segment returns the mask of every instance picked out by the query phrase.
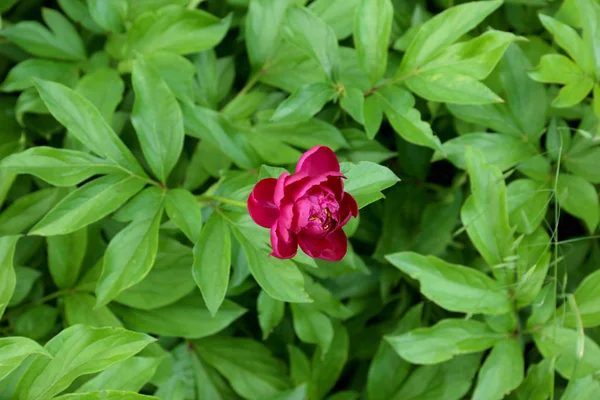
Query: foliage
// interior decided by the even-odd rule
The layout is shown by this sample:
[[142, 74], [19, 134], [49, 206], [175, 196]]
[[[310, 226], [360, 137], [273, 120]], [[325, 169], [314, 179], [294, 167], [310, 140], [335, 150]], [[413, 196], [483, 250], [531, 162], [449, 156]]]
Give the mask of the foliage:
[[[24, 400], [69, 399], [377, 400], [402, 399], [595, 399], [600, 391], [600, 247], [597, 237], [600, 214], [600, 2], [596, 0], [505, 0], [467, 2], [444, 0], [57, 0], [0, 1], [0, 398]], [[302, 153], [318, 144], [332, 148], [340, 160], [346, 191], [356, 198], [361, 213], [343, 228], [350, 241], [347, 255], [339, 262], [316, 260], [301, 252], [287, 261], [270, 257], [269, 231], [252, 222], [245, 203], [256, 182], [292, 170]]]

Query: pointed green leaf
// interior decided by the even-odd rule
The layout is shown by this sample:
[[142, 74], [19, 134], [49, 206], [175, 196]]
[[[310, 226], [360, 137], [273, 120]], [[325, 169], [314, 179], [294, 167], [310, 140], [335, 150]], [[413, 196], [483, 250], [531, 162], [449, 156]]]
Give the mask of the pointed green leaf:
[[39, 146], [30, 148], [20, 153], [15, 153], [3, 159], [0, 163], [0, 169], [18, 174], [31, 174], [55, 186], [74, 186], [91, 177], [98, 174], [104, 174], [114, 172], [119, 172], [119, 166], [108, 161], [83, 152], [73, 150], [52, 148], [53, 147]]
[[[435, 257], [408, 252], [387, 255], [386, 259], [395, 266], [421, 283], [421, 293], [442, 307], [454, 312], [497, 314], [505, 313], [511, 311], [511, 304], [508, 292], [502, 285], [475, 269], [448, 263]], [[456, 294], [460, 292], [461, 296], [457, 298]]]
[[217, 213], [213, 213], [203, 228], [194, 247], [194, 262], [192, 268], [192, 274], [201, 292], [207, 307], [213, 316], [216, 314], [226, 295], [229, 280], [231, 261], [231, 236], [227, 223], [223, 217]]
[[118, 173], [98, 178], [80, 187], [68, 195], [46, 214], [44, 218], [33, 227], [29, 234], [47, 236], [67, 234], [78, 230], [104, 217], [117, 209], [130, 198], [142, 189], [144, 185], [143, 181], [132, 176]]
[[385, 339], [401, 357], [414, 364], [436, 364], [448, 360], [457, 355], [474, 352], [479, 352], [487, 349], [502, 339], [503, 335], [495, 333], [484, 324], [473, 320], [445, 319], [432, 327], [426, 328], [420, 328], [399, 336], [389, 335]]
[[222, 303], [218, 313], [213, 317], [205, 305], [199, 293], [196, 292], [172, 304], [162, 307], [149, 310], [134, 309], [121, 306], [111, 306], [126, 326], [136, 330], [164, 336], [181, 337], [193, 339], [211, 336], [224, 329], [245, 313], [245, 309], [233, 302], [226, 300]]
[[[164, 191], [161, 196], [157, 197], [154, 204], [150, 205], [145, 211], [145, 218], [137, 218], [115, 236], [110, 242], [105, 252], [103, 268], [96, 287], [97, 305], [100, 306], [108, 303], [124, 290], [143, 280], [154, 264], [158, 248], [158, 233], [162, 215], [164, 198]], [[161, 192], [159, 188], [153, 187], [145, 190]]]
[[99, 110], [88, 100], [76, 92], [58, 83], [36, 80], [36, 87], [42, 99], [53, 116], [74, 135], [77, 139], [91, 150], [134, 174], [145, 177], [143, 170], [131, 152], [125, 145], [102, 116]]
[[473, 400], [499, 400], [519, 386], [524, 378], [524, 364], [523, 353], [518, 341], [512, 338], [501, 341], [496, 344], [481, 367], [478, 375], [478, 379], [473, 396]]
[[32, 362], [23, 376], [17, 388], [15, 400], [50, 399], [70, 386], [73, 381], [80, 376], [98, 372], [137, 353], [155, 339], [141, 333], [133, 332], [118, 328], [95, 328], [76, 325], [62, 331], [45, 345], [45, 349], [53, 358], [38, 357]]
[[196, 243], [200, 234], [202, 226], [202, 217], [200, 205], [192, 193], [184, 189], [174, 189], [168, 191], [165, 201], [165, 208], [170, 220], [178, 226], [191, 242]]
[[16, 281], [16, 277], [14, 269], [13, 260], [16, 246], [19, 236], [15, 235], [11, 236], [6, 236], [0, 237], [0, 317], [2, 316], [14, 292]]

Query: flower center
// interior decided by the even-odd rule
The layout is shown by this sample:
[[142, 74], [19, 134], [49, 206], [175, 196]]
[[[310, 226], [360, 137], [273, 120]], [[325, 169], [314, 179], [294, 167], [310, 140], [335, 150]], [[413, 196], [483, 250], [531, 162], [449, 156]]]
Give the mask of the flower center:
[[322, 237], [337, 227], [339, 218], [339, 205], [334, 197], [329, 193], [321, 190], [320, 192], [308, 194], [297, 201], [295, 205], [296, 225], [297, 234], [301, 231], [305, 234], [317, 237]]

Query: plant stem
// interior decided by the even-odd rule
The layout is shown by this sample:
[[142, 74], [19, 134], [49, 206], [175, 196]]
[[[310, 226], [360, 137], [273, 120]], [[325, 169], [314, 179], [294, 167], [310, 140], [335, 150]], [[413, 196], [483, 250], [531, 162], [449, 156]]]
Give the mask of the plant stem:
[[218, 196], [200, 195], [196, 196], [196, 198], [201, 201], [211, 202], [212, 201], [220, 202], [226, 204], [232, 205], [238, 207], [247, 208], [247, 206], [245, 202], [235, 200]]

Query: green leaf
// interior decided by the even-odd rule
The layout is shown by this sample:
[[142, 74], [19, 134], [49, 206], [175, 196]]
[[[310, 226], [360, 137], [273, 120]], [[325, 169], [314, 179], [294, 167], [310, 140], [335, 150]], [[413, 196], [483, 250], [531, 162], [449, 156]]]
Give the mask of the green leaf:
[[118, 33], [122, 31], [125, 23], [125, 19], [127, 15], [129, 2], [126, 0], [87, 0], [87, 4], [90, 12], [90, 14], [96, 23], [106, 30], [111, 32]]
[[581, 80], [589, 80], [582, 69], [570, 59], [563, 55], [557, 54], [547, 54], [542, 57], [537, 67], [528, 74], [535, 81], [550, 83], [558, 83], [565, 84], [576, 83]]
[[100, 306], [108, 303], [124, 290], [143, 280], [154, 264], [158, 248], [158, 233], [162, 215], [165, 192], [155, 186], [145, 190], [141, 195], [153, 191], [159, 194], [154, 200], [153, 204], [149, 205], [144, 210], [145, 216], [139, 216], [111, 240], [105, 252], [103, 268], [96, 287], [97, 305]]
[[38, 270], [26, 267], [15, 267], [14, 269], [16, 278], [16, 282], [14, 291], [10, 299], [9, 306], [12, 307], [18, 305], [23, 302], [30, 292], [33, 286], [40, 277], [43, 274]]
[[276, 395], [280, 392], [291, 388], [291, 383], [286, 373], [286, 367], [281, 361], [273, 357], [267, 347], [250, 339], [221, 337], [216, 336], [193, 342], [200, 357], [220, 372], [231, 384], [234, 390], [245, 398], [251, 400], [263, 400]]
[[390, 39], [394, 10], [393, 6], [390, 0], [379, 0], [373, 1], [365, 0], [361, 0], [355, 12], [354, 25], [354, 40], [361, 69], [369, 76], [372, 85], [375, 85], [384, 75], [387, 65], [387, 51]]
[[48, 212], [45, 217], [32, 228], [29, 234], [47, 236], [67, 234], [78, 230], [104, 217], [117, 209], [130, 198], [143, 188], [144, 182], [130, 175], [118, 174], [112, 174], [94, 180], [82, 186], [69, 194]]
[[442, 50], [456, 41], [466, 33], [474, 28], [486, 18], [490, 14], [502, 5], [502, 1], [482, 1], [463, 4], [452, 7], [437, 15], [422, 25], [413, 39], [403, 58], [401, 66], [397, 76], [400, 76], [417, 69], [432, 59]]
[[248, 11], [245, 22], [245, 35], [247, 52], [251, 65], [256, 68], [264, 66], [272, 57], [280, 42], [281, 42], [279, 33], [289, 1], [287, 0], [257, 0], [249, 3]]
[[255, 132], [259, 132], [262, 134], [272, 136], [264, 139], [271, 141], [278, 140], [299, 148], [307, 150], [315, 146], [320, 145], [328, 146], [335, 151], [349, 146], [341, 133], [335, 126], [315, 118], [306, 121], [293, 123], [259, 123], [255, 125]]
[[[362, 124], [366, 125], [364, 121], [364, 105], [365, 99], [362, 91], [355, 87], [346, 87], [343, 93], [340, 98], [340, 107], [350, 115], [353, 119]], [[371, 132], [376, 132], [379, 127], [375, 128], [370, 126]]]
[[[410, 367], [410, 363], [403, 359], [398, 354], [387, 341], [381, 341], [377, 350], [370, 364], [367, 381], [367, 390], [369, 400], [390, 400], [403, 384], [409, 373]], [[421, 324], [423, 305], [424, 304], [420, 303], [406, 312], [392, 333], [394, 335], [399, 335], [418, 328]]]
[[36, 56], [47, 58], [65, 60], [83, 60], [86, 56], [84, 45], [76, 30], [66, 17], [54, 10], [46, 8], [42, 8], [42, 18], [51, 30], [48, 29], [38, 22], [32, 21], [24, 21], [7, 27], [2, 30], [1, 35], [10, 40], [28, 52]]
[[[467, 199], [461, 210], [461, 219], [472, 242], [488, 264], [492, 266], [502, 265], [512, 253], [513, 238], [508, 216], [506, 187], [500, 170], [486, 162], [482, 153], [469, 146], [466, 151], [467, 170], [470, 178], [472, 195]], [[493, 268], [495, 276], [502, 281], [508, 279], [506, 267]]]
[[47, 238], [48, 252], [48, 267], [53, 280], [59, 289], [72, 288], [77, 281], [79, 274], [86, 252], [88, 239], [87, 228], [83, 228], [79, 230], [66, 235], [61, 235], [51, 236]]
[[[426, 122], [422, 121], [420, 112], [414, 107], [415, 102], [414, 98], [410, 93], [398, 86], [388, 86], [374, 93], [377, 97], [379, 106], [385, 113], [389, 122], [396, 133], [410, 143], [429, 147], [435, 150], [439, 150], [441, 146], [439, 139], [434, 135], [430, 125]], [[365, 107], [371, 98], [369, 96], [365, 102]], [[365, 108], [365, 125], [367, 122], [367, 114]], [[367, 128], [367, 134], [370, 129]]]
[[489, 30], [475, 38], [454, 44], [446, 48], [438, 55], [419, 70], [422, 72], [450, 73], [468, 76], [478, 80], [485, 79], [492, 71], [501, 58], [510, 43], [520, 38], [511, 33], [493, 30]]
[[178, 54], [187, 54], [196, 53], [213, 47], [219, 43], [224, 37], [229, 28], [231, 21], [231, 16], [227, 17], [222, 20], [204, 11], [197, 9], [187, 9], [176, 7], [163, 7], [165, 8], [151, 10], [138, 16], [129, 28], [125, 37], [118, 35], [111, 36], [106, 47], [107, 52], [117, 59], [133, 59], [136, 53], [149, 54], [161, 51], [166, 51]]
[[183, 103], [182, 108], [185, 125], [185, 132], [192, 136], [209, 141], [218, 148], [233, 162], [240, 167], [244, 169], [248, 169], [260, 166], [260, 161], [253, 149], [249, 149], [246, 140], [239, 131], [236, 130], [226, 118], [219, 113], [205, 108], [196, 106], [192, 104]]
[[102, 28], [94, 20], [91, 15], [84, 1], [82, 0], [58, 0], [58, 3], [67, 16], [74, 21], [80, 23], [84, 27], [92, 32], [97, 33], [102, 33]]
[[40, 304], [29, 308], [21, 314], [14, 318], [13, 322], [15, 335], [20, 336], [24, 336], [38, 341], [42, 339], [47, 338], [56, 324], [59, 312], [58, 309], [55, 308], [46, 304]]
[[158, 400], [159, 398], [152, 396], [145, 395], [139, 394], [133, 392], [129, 392], [117, 390], [103, 390], [95, 392], [87, 393], [82, 393], [68, 394], [53, 398], [56, 400]]
[[570, 382], [560, 400], [593, 400], [597, 395], [600, 390], [600, 383], [591, 376], [586, 376], [588, 377]]
[[560, 205], [564, 210], [570, 214], [583, 220], [590, 232], [594, 232], [600, 220], [600, 208], [598, 195], [593, 185], [582, 178], [578, 176], [560, 173], [556, 185], [556, 195]]
[[194, 246], [194, 262], [192, 268], [192, 274], [196, 283], [200, 289], [203, 298], [210, 312], [214, 317], [225, 298], [229, 281], [231, 261], [231, 235], [227, 223], [223, 217], [217, 213], [213, 213], [204, 226]]
[[6, 377], [22, 363], [28, 357], [33, 354], [47, 357], [51, 357], [49, 353], [40, 345], [34, 341], [30, 339], [22, 337], [8, 337], [4, 338], [0, 338], [0, 381]]
[[344, 39], [353, 34], [355, 11], [360, 0], [315, 0], [308, 5], [308, 8], [317, 16], [331, 27], [335, 33], [338, 40]]
[[104, 390], [125, 390], [135, 392], [140, 391], [146, 383], [148, 383], [154, 375], [158, 367], [161, 362], [161, 358], [135, 356], [113, 365], [103, 371], [76, 389], [76, 392], [83, 393]]
[[118, 105], [121, 103], [124, 90], [124, 85], [123, 81], [116, 70], [106, 67], [102, 67], [88, 73], [79, 80], [75, 88], [76, 92], [84, 96], [86, 99], [91, 101], [93, 105], [97, 107], [101, 114], [110, 125], [113, 119], [113, 115]]
[[196, 285], [190, 277], [190, 267], [193, 262], [192, 249], [172, 239], [161, 237], [156, 257], [152, 268], [142, 281], [123, 291], [116, 297], [114, 301], [136, 309], [149, 310], [165, 306], [174, 303], [187, 295], [194, 290]]
[[469, 76], [450, 72], [443, 72], [434, 71], [430, 72], [423, 72], [406, 80], [406, 84], [411, 91], [424, 98], [430, 101], [460, 104], [486, 104], [500, 102], [504, 102], [501, 98], [479, 81]]
[[513, 136], [504, 134], [482, 133], [469, 133], [449, 140], [443, 143], [441, 152], [439, 152], [434, 156], [434, 160], [440, 159], [444, 153], [452, 163], [458, 167], [465, 169], [467, 165], [466, 158], [467, 147], [473, 147], [481, 151], [487, 164], [495, 166], [503, 171], [515, 166], [520, 162], [536, 155], [535, 149], [529, 144], [520, 138]]
[[567, 379], [576, 379], [583, 378], [596, 372], [600, 369], [600, 348], [593, 340], [586, 336], [581, 332], [552, 325], [543, 328], [533, 335], [537, 347], [542, 355], [546, 358], [556, 357], [556, 362], [555, 367], [561, 376]]
[[309, 119], [323, 108], [325, 104], [335, 98], [337, 94], [335, 89], [330, 83], [311, 83], [313, 84], [303, 85], [277, 107], [270, 120], [277, 122], [302, 122]]
[[585, 77], [580, 80], [568, 84], [561, 89], [557, 97], [552, 101], [551, 106], [558, 108], [565, 108], [575, 106], [585, 99], [592, 89], [594, 85], [594, 81], [589, 78]]
[[19, 236], [15, 235], [11, 236], [6, 236], [0, 237], [0, 317], [2, 316], [14, 292], [16, 281], [16, 277], [14, 269], [13, 260], [16, 246]]
[[537, 296], [532, 308], [532, 312], [527, 322], [527, 327], [529, 328], [543, 325], [544, 324], [549, 321], [554, 314], [556, 309], [556, 282], [545, 285]]
[[523, 354], [519, 342], [515, 339], [506, 339], [496, 344], [486, 359], [479, 371], [478, 379], [473, 396], [473, 400], [499, 400], [519, 386], [524, 378], [524, 363]]
[[600, 48], [598, 41], [600, 38], [600, 26], [598, 22], [600, 19], [600, 7], [594, 0], [576, 0], [577, 7], [579, 11], [583, 33], [583, 39], [586, 49], [587, 55], [592, 59], [591, 63], [595, 68], [596, 77], [600, 69]]
[[[442, 307], [454, 312], [497, 314], [502, 314], [511, 311], [511, 304], [507, 290], [499, 283], [477, 270], [458, 265], [448, 263], [431, 256], [424, 256], [409, 252], [386, 255], [386, 259], [396, 267], [421, 283], [421, 293]], [[460, 292], [461, 296], [457, 298], [456, 294]]]
[[318, 344], [323, 354], [327, 353], [333, 339], [334, 333], [331, 321], [327, 316], [320, 312], [312, 305], [292, 303], [291, 308], [293, 317], [294, 327], [296, 334], [300, 340], [306, 343]]
[[222, 303], [218, 313], [213, 317], [205, 305], [199, 293], [194, 293], [170, 305], [150, 310], [133, 309], [120, 306], [111, 306], [122, 320], [126, 326], [136, 330], [164, 336], [183, 337], [192, 339], [210, 336], [224, 329], [247, 311], [235, 303], [226, 300]]
[[[293, 262], [289, 260], [282, 260], [273, 258], [268, 255], [270, 251], [264, 245], [258, 246], [251, 237], [255, 233], [236, 225], [231, 225], [232, 230], [236, 238], [241, 245], [245, 253], [248, 260], [248, 265], [253, 276], [264, 291], [272, 297], [277, 300], [294, 303], [298, 302], [302, 303], [311, 301], [304, 289], [304, 281], [302, 275]], [[260, 229], [260, 235], [269, 236], [266, 230]]]
[[120, 171], [118, 166], [105, 160], [80, 151], [64, 149], [59, 149], [43, 146], [36, 146], [28, 149], [22, 152], [13, 154], [3, 159], [0, 163], [0, 169], [17, 174], [31, 174], [55, 186], [74, 186], [95, 175]]
[[77, 377], [101, 371], [111, 365], [129, 358], [147, 346], [154, 339], [141, 333], [127, 331], [120, 328], [94, 328], [77, 325], [64, 330], [46, 344], [45, 348], [53, 359], [37, 357], [31, 364], [23, 376], [17, 388], [17, 395], [16, 400], [39, 399], [48, 399], [61, 392], [68, 387]]
[[544, 400], [550, 397], [553, 390], [554, 373], [553, 362], [551, 359], [545, 359], [538, 363], [530, 365], [525, 379], [515, 392], [516, 398], [519, 400]]
[[531, 63], [524, 52], [515, 43], [507, 48], [494, 73], [493, 79], [500, 87], [493, 87], [503, 98], [507, 102], [503, 104], [473, 105], [448, 105], [449, 110], [457, 117], [466, 121], [483, 125], [496, 132], [510, 134], [516, 136], [526, 136], [530, 141], [536, 140], [543, 134], [546, 121], [547, 102], [544, 85], [533, 81], [527, 74], [532, 68]]
[[222, 377], [215, 372], [212, 368], [202, 362], [194, 352], [189, 353], [191, 360], [192, 366], [194, 373], [194, 379], [196, 384], [197, 396], [201, 398], [220, 400], [231, 398], [236, 398], [232, 391], [227, 385]]
[[[307, 390], [306, 385], [301, 385], [294, 389], [291, 389], [273, 397], [270, 397], [269, 400], [303, 400], [307, 398], [306, 390]], [[346, 398], [340, 398], [339, 400], [343, 400]], [[350, 398], [350, 400], [354, 400], [356, 398]]]
[[380, 128], [383, 118], [383, 108], [379, 100], [379, 96], [375, 95], [364, 97], [362, 112], [366, 134], [369, 139], [373, 139], [377, 134]]
[[295, 384], [304, 384], [310, 380], [311, 370], [310, 360], [307, 357], [300, 349], [292, 345], [287, 344], [287, 347], [289, 355], [290, 363], [290, 375]]
[[36, 80], [36, 87], [42, 99], [54, 117], [74, 135], [77, 139], [91, 150], [134, 174], [145, 177], [145, 174], [133, 155], [104, 119], [101, 113], [92, 103], [76, 92], [60, 84], [46, 81]]
[[218, 59], [214, 50], [206, 50], [195, 55], [193, 59], [196, 69], [196, 78], [195, 83], [198, 85], [196, 97], [197, 102], [201, 105], [212, 109], [216, 109], [219, 101], [223, 99], [230, 91], [234, 80], [234, 65], [232, 57], [226, 57]]
[[349, 338], [345, 327], [340, 323], [336, 321], [333, 323], [334, 333], [332, 343], [328, 351], [324, 354], [319, 347], [313, 355], [310, 380], [308, 383], [308, 388], [309, 398], [321, 399], [332, 389], [339, 378], [348, 359], [349, 345]]
[[150, 11], [151, 12], [170, 6], [175, 6], [172, 8], [177, 8], [181, 9], [190, 4], [188, 0], [156, 0], [138, 1], [134, 0], [129, 2], [129, 11], [128, 15], [129, 19], [135, 19], [141, 15]]
[[270, 296], [264, 291], [261, 290], [260, 294], [258, 295], [257, 304], [258, 319], [262, 334], [262, 339], [266, 340], [275, 327], [283, 320], [285, 303], [275, 299]]
[[539, 17], [542, 24], [552, 35], [557, 44], [566, 51], [569, 56], [581, 67], [585, 69], [589, 73], [593, 72], [592, 60], [589, 56], [585, 47], [585, 43], [576, 31], [568, 25], [558, 20], [546, 15], [540, 14]]
[[34, 78], [52, 81], [67, 84], [76, 81], [78, 76], [78, 72], [75, 64], [68, 62], [32, 58], [23, 61], [18, 64], [9, 71], [6, 78], [0, 86], [0, 90], [7, 92], [21, 91], [30, 88], [34, 87], [33, 80]]
[[192, 243], [197, 242], [202, 226], [202, 218], [201, 209], [195, 197], [190, 191], [183, 189], [168, 190], [165, 202], [166, 211], [171, 221], [177, 225]]
[[96, 301], [95, 297], [86, 293], [71, 293], [64, 297], [64, 313], [66, 325], [70, 326], [80, 324], [95, 327], [112, 327], [119, 328], [123, 325], [118, 318], [105, 306], [95, 307]]
[[[517, 304], [520, 308], [533, 302], [540, 292], [548, 271], [551, 258], [551, 254], [550, 250], [551, 246], [548, 234], [544, 228], [540, 227], [530, 235], [524, 236], [519, 242], [516, 253], [517, 259], [517, 267], [518, 285], [514, 291]], [[535, 304], [541, 305], [540, 302]]]
[[600, 147], [593, 147], [582, 151], [574, 152], [568, 152], [563, 159], [564, 166], [572, 173], [592, 183], [600, 183]]
[[419, 366], [408, 378], [393, 398], [393, 400], [417, 400], [421, 399], [438, 400], [458, 400], [463, 399], [471, 387], [473, 378], [480, 364], [480, 354], [468, 354], [455, 357], [451, 360], [440, 364]]
[[364, 161], [357, 163], [341, 163], [341, 173], [345, 175], [347, 179], [345, 182], [345, 191], [356, 197], [360, 208], [365, 205], [360, 199], [377, 193], [392, 186], [400, 180], [389, 168], [370, 162]]
[[38, 221], [65, 196], [66, 190], [54, 188], [49, 188], [36, 191], [19, 198], [14, 202], [0, 214], [0, 235], [5, 235], [18, 234], [24, 232]]
[[298, 7], [290, 7], [287, 11], [284, 25], [282, 27], [285, 38], [295, 46], [313, 59], [319, 62], [331, 82], [336, 82], [338, 78], [340, 59], [338, 43], [333, 29], [307, 9]]
[[507, 201], [510, 225], [517, 227], [518, 233], [531, 234], [541, 225], [545, 218], [548, 207], [551, 192], [547, 185], [528, 179], [518, 179], [510, 183], [507, 187]]
[[185, 57], [174, 53], [162, 51], [158, 51], [147, 55], [143, 58], [158, 72], [173, 94], [177, 99], [186, 102], [193, 101], [195, 93], [196, 85], [194, 85], [194, 76], [196, 69], [193, 63]]
[[161, 182], [165, 182], [180, 156], [183, 146], [184, 135], [182, 114], [176, 99], [156, 70], [142, 58], [138, 58], [133, 66], [132, 81], [136, 97], [132, 114], [132, 123], [136, 130], [143, 153], [154, 174]]
[[574, 293], [574, 298], [577, 305], [577, 310], [574, 310], [565, 304], [557, 311], [557, 316], [564, 320], [564, 326], [575, 328], [580, 324], [586, 328], [600, 325], [600, 295], [597, 289], [600, 284], [600, 271], [595, 271], [585, 277]]
[[[259, 78], [261, 82], [281, 89], [287, 92], [292, 92], [305, 84], [327, 81], [328, 76], [315, 58], [305, 51], [298, 51], [298, 48], [291, 42], [283, 41], [279, 47], [271, 62], [265, 72], [262, 73]], [[292, 69], [295, 71], [293, 75], [288, 72]], [[303, 42], [303, 45], [310, 45]]]
[[402, 358], [414, 364], [435, 364], [449, 360], [457, 355], [474, 352], [479, 352], [487, 349], [502, 339], [502, 335], [493, 332], [483, 323], [472, 320], [445, 319], [432, 327], [417, 329], [400, 336], [387, 336], [385, 339]]

